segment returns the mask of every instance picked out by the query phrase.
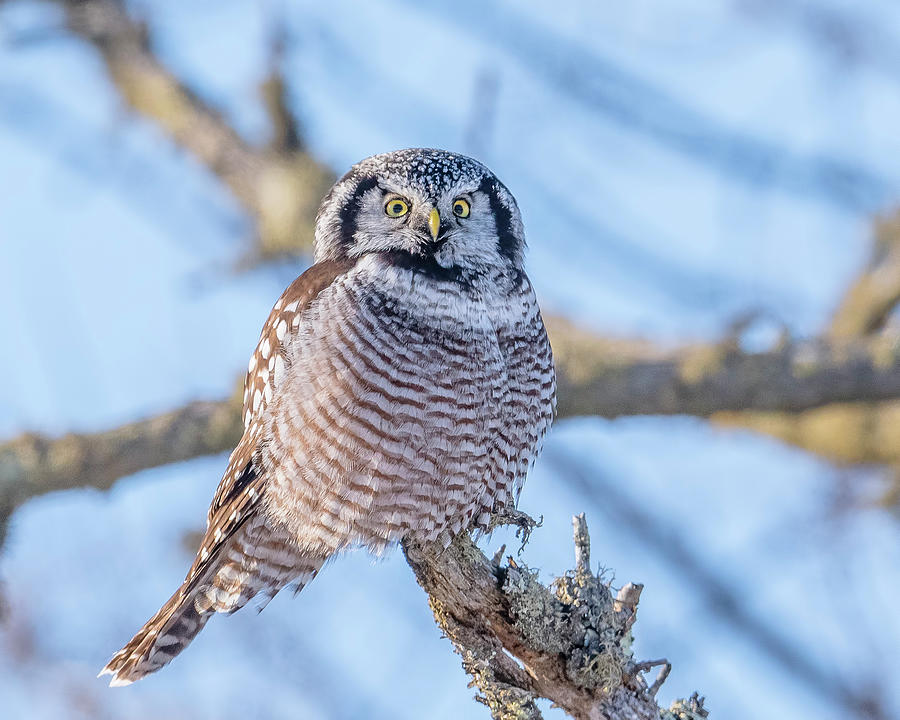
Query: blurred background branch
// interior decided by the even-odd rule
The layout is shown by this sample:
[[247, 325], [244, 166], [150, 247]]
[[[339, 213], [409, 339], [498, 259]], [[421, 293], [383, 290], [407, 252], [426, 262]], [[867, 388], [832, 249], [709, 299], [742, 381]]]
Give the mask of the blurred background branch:
[[58, 438], [49, 438], [31, 433], [26, 433], [0, 446], [0, 527], [4, 526], [10, 514], [29, 498], [50, 492], [81, 487], [108, 489], [120, 478], [146, 469], [232, 449], [240, 438], [243, 429], [240, 420], [241, 395], [219, 402], [193, 402], [182, 408], [140, 421], [125, 424], [104, 432], [85, 434], [68, 434]]
[[[599, 49], [588, 49], [572, 43], [562, 34], [549, 27], [536, 27], [523, 18], [518, 10], [494, 5], [484, 6], [476, 0], [466, 0], [457, 4], [461, 11], [453, 15], [454, 22], [465, 23], [467, 31], [490, 33], [491, 41], [504, 48], [537, 76], [543, 77], [577, 104], [600, 114], [630, 131], [643, 133], [665, 147], [721, 170], [750, 185], [780, 186], [799, 195], [822, 198], [849, 207], [874, 211], [885, 201], [887, 190], [884, 180], [870, 172], [836, 158], [796, 153], [787, 148], [757, 139], [732, 128], [657, 87], [640, 75], [625, 71]], [[436, 8], [437, 0], [418, 0], [415, 5]], [[473, 13], [479, 13], [483, 22], [469, 24], [466, 19]]]
[[849, 340], [872, 334], [883, 329], [900, 299], [900, 210], [886, 217], [876, 218], [874, 225], [874, 239], [870, 258], [866, 266], [853, 283], [838, 306], [827, 335], [836, 340]]
[[272, 71], [261, 89], [274, 127], [271, 147], [256, 148], [248, 145], [217, 111], [211, 108], [167, 70], [154, 54], [144, 25], [130, 16], [122, 4], [114, 0], [60, 0], [70, 30], [83, 38], [100, 52], [110, 74], [124, 101], [136, 111], [159, 125], [175, 143], [194, 156], [220, 178], [257, 223], [256, 249], [262, 259], [276, 259], [299, 251], [309, 253], [312, 247], [315, 214], [322, 197], [334, 180], [334, 175], [302, 149], [295, 124], [285, 101], [286, 86], [279, 69], [284, 39], [280, 33], [273, 33]]

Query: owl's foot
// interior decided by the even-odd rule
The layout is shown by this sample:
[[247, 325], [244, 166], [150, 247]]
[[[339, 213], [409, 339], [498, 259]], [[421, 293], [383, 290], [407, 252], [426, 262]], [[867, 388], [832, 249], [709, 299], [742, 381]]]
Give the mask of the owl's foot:
[[521, 545], [517, 554], [521, 553], [530, 538], [530, 535], [534, 528], [542, 526], [543, 520], [543, 516], [536, 520], [526, 513], [510, 506], [505, 506], [494, 511], [490, 518], [488, 526], [488, 533], [499, 527], [513, 525], [517, 526], [516, 537], [521, 539]]

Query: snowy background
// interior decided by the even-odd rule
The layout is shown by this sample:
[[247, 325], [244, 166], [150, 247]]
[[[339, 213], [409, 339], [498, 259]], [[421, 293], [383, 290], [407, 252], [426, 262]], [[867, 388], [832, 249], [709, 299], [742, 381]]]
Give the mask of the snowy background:
[[[799, 336], [818, 332], [867, 256], [872, 217], [900, 202], [900, 5], [893, 0], [639, 0], [635, 2], [271, 2], [144, 0], [132, 6], [149, 21], [153, 48], [171, 70], [255, 143], [269, 130], [258, 96], [272, 16], [285, 17], [292, 42], [286, 59], [292, 100], [310, 150], [338, 174], [363, 156], [409, 145], [443, 147], [478, 155], [518, 196], [530, 242], [529, 269], [544, 307], [607, 334], [667, 342], [717, 338], [742, 311], [761, 310]], [[127, 112], [96, 51], [65, 31], [53, 4], [0, 2], [0, 378], [0, 434], [99, 430], [200, 399], [229, 394], [273, 302], [303, 264], [235, 273], [251, 224], [220, 182], [148, 121]], [[821, 687], [839, 684], [871, 692], [893, 716], [900, 716], [900, 522], [885, 509], [842, 506], [842, 491], [878, 483], [878, 471], [840, 468], [768, 438], [679, 417], [559, 421], [522, 495], [520, 508], [545, 518], [524, 556], [548, 578], [572, 565], [570, 515], [586, 511], [596, 560], [615, 570], [616, 581], [646, 584], [636, 627], [638, 656], [669, 658], [675, 665], [661, 700], [702, 692], [715, 718], [846, 719], [848, 711]], [[249, 610], [213, 621], [173, 666], [126, 689], [110, 690], [93, 676], [182, 580], [226, 458], [217, 455], [121, 479], [110, 492], [74, 491], [35, 498], [15, 513], [0, 559], [4, 616], [0, 626], [0, 718], [487, 718], [400, 555], [377, 562], [359, 553], [336, 560], [300, 597], [278, 596], [261, 615]], [[715, 577], [740, 604], [743, 621], [737, 621], [706, 578]], [[577, 460], [590, 483], [566, 480], [563, 461]], [[685, 576], [671, 548], [691, 557], [699, 574]], [[622, 510], [637, 507], [651, 516], [625, 523]]]

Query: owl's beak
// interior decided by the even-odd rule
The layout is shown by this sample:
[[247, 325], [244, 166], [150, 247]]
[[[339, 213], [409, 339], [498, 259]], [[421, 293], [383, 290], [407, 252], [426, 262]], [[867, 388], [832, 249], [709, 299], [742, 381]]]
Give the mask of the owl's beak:
[[428, 219], [428, 226], [433, 240], [437, 241], [440, 225], [440, 216], [437, 209], [433, 208], [430, 213]]

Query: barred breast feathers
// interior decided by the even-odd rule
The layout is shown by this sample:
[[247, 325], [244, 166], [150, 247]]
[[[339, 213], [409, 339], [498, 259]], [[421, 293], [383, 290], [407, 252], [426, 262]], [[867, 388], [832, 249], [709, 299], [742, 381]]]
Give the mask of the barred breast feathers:
[[[527, 328], [540, 319], [527, 278], [510, 295], [495, 287], [467, 288], [452, 282], [437, 282], [386, 262], [382, 257], [365, 256], [328, 286], [309, 305], [286, 350], [287, 369], [281, 387], [266, 412], [260, 453], [267, 478], [267, 512], [305, 547], [329, 553], [350, 545], [364, 545], [377, 552], [410, 531], [429, 539], [456, 533], [511, 498], [536, 450], [549, 416], [541, 388], [548, 360], [535, 344], [547, 339]], [[511, 350], [522, 357], [506, 357]], [[532, 416], [537, 427], [527, 427]]]

